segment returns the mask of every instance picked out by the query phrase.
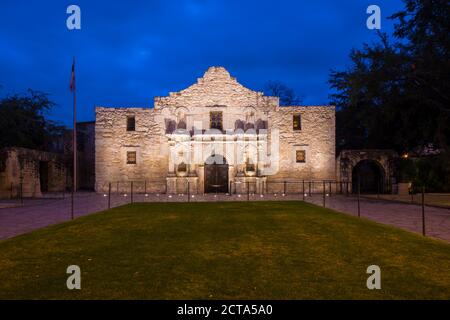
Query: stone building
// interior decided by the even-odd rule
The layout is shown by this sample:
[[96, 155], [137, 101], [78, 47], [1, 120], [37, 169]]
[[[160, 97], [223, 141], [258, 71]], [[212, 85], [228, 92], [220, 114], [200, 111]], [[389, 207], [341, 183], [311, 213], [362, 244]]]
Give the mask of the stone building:
[[40, 197], [45, 192], [60, 192], [64, 190], [67, 177], [67, 171], [63, 155], [59, 154], [29, 149], [13, 147], [14, 148], [5, 148], [0, 150], [0, 198], [12, 198], [20, 196], [21, 193], [23, 197]]
[[[95, 182], [95, 121], [89, 121], [87, 122], [77, 122], [77, 190], [94, 190]], [[70, 152], [65, 152], [72, 158], [72, 131], [71, 129], [69, 144]], [[68, 161], [70, 164], [72, 161]]]
[[114, 108], [96, 107], [95, 138], [95, 174], [97, 191], [105, 191], [112, 182], [112, 188], [127, 188], [133, 181], [135, 190], [150, 192], [185, 193], [188, 187], [191, 193], [228, 192], [240, 192], [247, 187], [258, 193], [265, 193], [269, 186], [281, 181], [320, 180], [335, 180], [335, 108], [331, 106], [279, 106], [279, 97], [271, 97], [244, 87], [222, 67], [211, 67], [195, 84], [179, 92], [174, 92], [165, 97], [155, 97], [153, 108], [118, 107]]
[[336, 163], [337, 181], [349, 184], [349, 190], [355, 194], [358, 190], [358, 184], [361, 193], [388, 193], [397, 192], [392, 188], [397, 182], [397, 172], [395, 163], [398, 158], [398, 154], [392, 150], [370, 149], [364, 149], [362, 150], [342, 150], [337, 158]]

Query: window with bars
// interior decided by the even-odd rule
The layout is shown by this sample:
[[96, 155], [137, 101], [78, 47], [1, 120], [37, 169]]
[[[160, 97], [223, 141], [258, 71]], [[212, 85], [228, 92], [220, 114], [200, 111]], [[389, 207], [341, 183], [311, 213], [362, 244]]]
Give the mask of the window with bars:
[[136, 152], [134, 151], [128, 151], [127, 154], [127, 164], [136, 164]]
[[294, 131], [298, 131], [301, 130], [301, 116], [300, 114], [297, 114], [293, 115], [293, 129]]
[[305, 150], [296, 150], [296, 162], [299, 163], [305, 163], [306, 161], [306, 154]]
[[211, 112], [210, 113], [210, 129], [217, 129], [221, 131], [223, 130], [223, 119], [222, 112], [220, 111], [213, 111]]

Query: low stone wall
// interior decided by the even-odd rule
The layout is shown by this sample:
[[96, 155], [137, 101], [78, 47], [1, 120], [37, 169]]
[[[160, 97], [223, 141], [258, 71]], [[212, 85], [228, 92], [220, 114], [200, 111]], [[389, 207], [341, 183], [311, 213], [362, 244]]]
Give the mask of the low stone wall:
[[20, 196], [21, 191], [23, 197], [38, 197], [42, 196], [43, 186], [41, 185], [44, 181], [46, 191], [51, 192], [60, 192], [65, 189], [66, 181], [66, 167], [64, 163], [62, 155], [42, 151], [23, 148], [5, 148], [0, 151], [0, 198], [8, 198]]

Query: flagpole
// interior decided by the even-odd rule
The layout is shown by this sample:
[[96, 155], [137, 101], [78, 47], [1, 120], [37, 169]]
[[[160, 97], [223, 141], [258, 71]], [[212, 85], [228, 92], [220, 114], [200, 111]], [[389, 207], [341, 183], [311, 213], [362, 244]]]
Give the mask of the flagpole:
[[[76, 89], [75, 80], [74, 78], [73, 95], [73, 191], [76, 192], [77, 188], [77, 140], [76, 119]], [[74, 67], [75, 65], [75, 56], [73, 60]]]

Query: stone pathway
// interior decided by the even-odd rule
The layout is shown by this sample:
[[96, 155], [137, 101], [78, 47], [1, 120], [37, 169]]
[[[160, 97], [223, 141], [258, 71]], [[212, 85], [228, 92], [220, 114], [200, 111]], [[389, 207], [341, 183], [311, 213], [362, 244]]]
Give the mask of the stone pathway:
[[[0, 208], [0, 239], [5, 239], [54, 224], [71, 220], [71, 195], [66, 193], [65, 198], [37, 199], [25, 199], [22, 206], [10, 208]], [[381, 200], [361, 199], [361, 216], [378, 222], [406, 229], [418, 233], [422, 232], [421, 206]], [[426, 232], [428, 236], [435, 237], [450, 242], [450, 209], [426, 207]], [[74, 198], [74, 218], [108, 209], [108, 198], [106, 194], [100, 194], [85, 192], [78, 192]], [[353, 215], [357, 215], [357, 198], [334, 195], [326, 198], [326, 207]], [[173, 195], [157, 194], [138, 194], [133, 196], [133, 202], [187, 202], [188, 194]], [[246, 194], [238, 195], [208, 194], [190, 196], [190, 200], [194, 202], [213, 201], [247, 201]], [[283, 200], [303, 200], [301, 195], [268, 194], [263, 196], [254, 194], [249, 194], [248, 198], [252, 201]], [[112, 194], [110, 205], [114, 207], [132, 202], [129, 194]], [[323, 195], [314, 195], [310, 197], [306, 197], [306, 201], [322, 206], [323, 202]]]
[[[422, 234], [422, 209], [420, 205], [381, 200], [362, 198], [360, 202], [360, 211], [361, 217], [385, 224], [391, 225], [411, 231]], [[425, 206], [425, 217], [426, 235], [444, 240], [450, 242], [450, 209]], [[348, 197], [337, 195], [330, 197], [326, 197], [326, 207], [342, 212], [357, 216], [358, 210], [357, 197]], [[305, 201], [323, 206], [323, 196], [316, 195], [311, 197], [307, 197]]]

